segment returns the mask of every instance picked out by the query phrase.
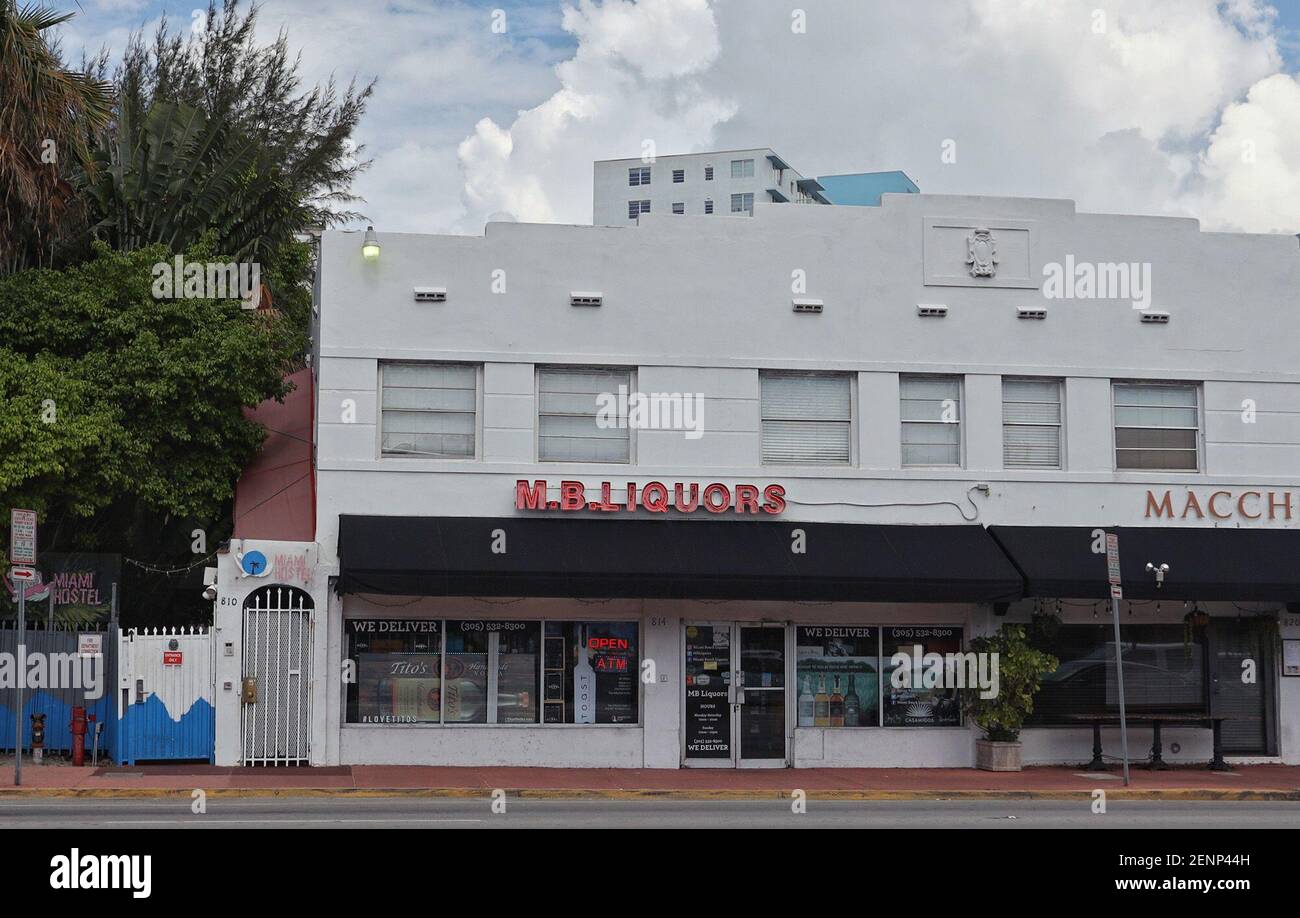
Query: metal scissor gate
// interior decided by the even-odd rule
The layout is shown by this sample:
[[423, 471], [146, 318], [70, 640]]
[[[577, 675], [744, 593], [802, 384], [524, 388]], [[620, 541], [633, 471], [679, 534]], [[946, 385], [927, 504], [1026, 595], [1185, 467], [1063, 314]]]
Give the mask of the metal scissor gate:
[[281, 585], [268, 585], [249, 595], [243, 605], [242, 764], [247, 765], [308, 765], [312, 714], [310, 685], [313, 616], [314, 604], [309, 594], [298, 588]]

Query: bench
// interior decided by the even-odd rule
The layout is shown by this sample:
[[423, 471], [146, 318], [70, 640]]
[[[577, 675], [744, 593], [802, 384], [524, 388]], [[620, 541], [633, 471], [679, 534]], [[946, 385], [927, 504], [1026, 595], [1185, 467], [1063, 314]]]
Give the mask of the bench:
[[[1224, 720], [1249, 719], [1242, 715], [1213, 715], [1190, 713], [1128, 713], [1125, 718], [1129, 724], [1151, 723], [1153, 730], [1153, 741], [1148, 769], [1153, 770], [1167, 770], [1171, 767], [1162, 760], [1161, 727], [1167, 723], [1189, 725], [1209, 726], [1212, 731], [1212, 758], [1207, 767], [1213, 771], [1228, 771], [1232, 768], [1223, 760], [1221, 727]], [[1091, 723], [1093, 730], [1093, 757], [1085, 769], [1089, 771], [1103, 771], [1109, 769], [1102, 758], [1101, 725], [1119, 725], [1120, 720], [1117, 714], [1073, 714], [1066, 717], [1073, 721]]]

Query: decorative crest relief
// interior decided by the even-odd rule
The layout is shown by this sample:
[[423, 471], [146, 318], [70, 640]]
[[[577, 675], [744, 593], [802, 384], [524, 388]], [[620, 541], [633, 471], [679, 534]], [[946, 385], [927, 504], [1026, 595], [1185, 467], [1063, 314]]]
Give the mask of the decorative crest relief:
[[966, 262], [970, 267], [970, 273], [972, 277], [992, 277], [996, 275], [998, 262], [996, 242], [990, 229], [986, 227], [977, 227], [967, 237], [968, 254]]

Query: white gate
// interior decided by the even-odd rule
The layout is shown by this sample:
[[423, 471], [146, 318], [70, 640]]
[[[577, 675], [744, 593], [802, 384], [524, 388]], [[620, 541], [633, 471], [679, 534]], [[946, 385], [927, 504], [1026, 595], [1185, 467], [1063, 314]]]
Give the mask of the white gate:
[[204, 759], [212, 762], [215, 724], [213, 680], [213, 654], [211, 634], [206, 626], [130, 630], [120, 635], [118, 646], [118, 668], [121, 697], [117, 734], [120, 761], [125, 765], [144, 760]]
[[246, 765], [287, 765], [308, 764], [312, 715], [310, 694], [313, 602], [309, 594], [299, 588], [271, 584], [251, 594], [245, 599], [243, 610], [242, 762]]

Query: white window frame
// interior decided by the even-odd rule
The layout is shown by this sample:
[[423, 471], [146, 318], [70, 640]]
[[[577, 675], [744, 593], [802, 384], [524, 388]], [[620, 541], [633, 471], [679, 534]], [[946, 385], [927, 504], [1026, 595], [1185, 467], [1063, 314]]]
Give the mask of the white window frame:
[[[730, 202], [731, 208], [730, 213], [735, 214], [744, 214], [753, 216], [754, 196], [752, 192], [745, 192], [743, 193], [734, 193], [730, 195]], [[737, 199], [739, 199], [740, 209], [737, 209]]]
[[671, 175], [672, 183], [677, 184], [681, 184], [685, 182], [685, 169], [673, 169]]
[[[857, 461], [857, 430], [858, 408], [857, 374], [850, 372], [822, 372], [771, 370], [761, 370], [759, 374], [760, 450], [760, 464], [764, 466], [781, 467], [795, 467], [800, 466], [842, 468], [855, 466]], [[806, 378], [813, 377], [846, 379], [849, 391], [849, 416], [847, 420], [848, 434], [848, 451], [845, 460], [823, 461], [798, 460], [794, 461], [781, 461], [769, 460], [764, 457], [765, 450], [763, 442], [763, 423], [767, 421], [762, 398], [762, 383], [764, 377]]]
[[[899, 376], [899, 394], [898, 398], [900, 426], [900, 464], [902, 468], [964, 469], [966, 465], [965, 408], [965, 375], [950, 374], [906, 373]], [[943, 463], [908, 463], [904, 456], [904, 432], [908, 424], [931, 424], [951, 426], [951, 422], [939, 420], [911, 420], [902, 417], [903, 386], [905, 382], [914, 379], [940, 379], [957, 381], [958, 419], [956, 423], [958, 430], [958, 460], [957, 464]]]
[[714, 181], [714, 167], [711, 163], [704, 165], [704, 181]]
[[612, 365], [593, 365], [537, 364], [534, 369], [534, 454], [538, 463], [628, 466], [636, 464], [636, 431], [629, 422], [627, 430], [628, 456], [626, 460], [547, 459], [541, 456], [541, 416], [541, 378], [545, 371], [561, 371], [626, 372], [628, 376], [628, 394], [637, 391], [637, 371], [635, 367]]
[[731, 179], [755, 178], [754, 159], [750, 158], [748, 159], [739, 159], [731, 160]]
[[[639, 166], [637, 167], [629, 167], [628, 174], [628, 187], [647, 186], [651, 184], [651, 167], [647, 166]], [[636, 180], [632, 180], [635, 174]]]
[[[448, 361], [379, 360], [378, 364], [379, 376], [376, 393], [375, 436], [375, 457], [385, 462], [402, 461], [470, 462], [482, 460], [483, 426], [483, 364]], [[384, 369], [393, 366], [469, 366], [475, 368], [474, 451], [473, 456], [446, 455], [427, 455], [414, 453], [386, 452], [383, 447], [383, 417]]]
[[[1064, 471], [1066, 464], [1065, 439], [1065, 392], [1064, 379], [1057, 377], [1002, 376], [1002, 418], [1003, 468], [1019, 471]], [[1055, 384], [1057, 392], [1057, 402], [1059, 420], [1054, 424], [1042, 422], [1008, 422], [1006, 418], [1006, 382], [1031, 382]], [[1006, 458], [1007, 441], [1006, 430], [1007, 426], [1018, 427], [1048, 427], [1055, 426], [1057, 430], [1057, 464], [1053, 466], [1029, 466], [1008, 464]]]
[[684, 202], [674, 202], [672, 205], [672, 214], [677, 215], [685, 215], [685, 206]]
[[[1204, 470], [1205, 456], [1205, 427], [1203, 385], [1197, 381], [1134, 379], [1111, 379], [1111, 450], [1113, 467], [1116, 472], [1150, 475], [1155, 474], [1165, 475], [1183, 473], [1201, 474]], [[1140, 386], [1191, 389], [1195, 397], [1196, 432], [1195, 439], [1196, 468], [1178, 468], [1148, 469], [1121, 467], [1119, 461], [1118, 431], [1116, 398], [1118, 389], [1123, 386]], [[1138, 429], [1142, 430], [1163, 429], [1185, 430], [1189, 428], [1155, 427], [1133, 427], [1126, 425], [1124, 429]], [[1140, 452], [1135, 448], [1124, 448], [1124, 452]]]
[[714, 200], [710, 198], [705, 200], [704, 205], [704, 213], [707, 215], [714, 213]]

